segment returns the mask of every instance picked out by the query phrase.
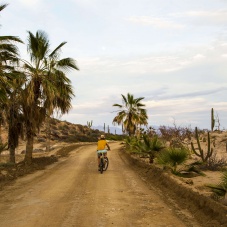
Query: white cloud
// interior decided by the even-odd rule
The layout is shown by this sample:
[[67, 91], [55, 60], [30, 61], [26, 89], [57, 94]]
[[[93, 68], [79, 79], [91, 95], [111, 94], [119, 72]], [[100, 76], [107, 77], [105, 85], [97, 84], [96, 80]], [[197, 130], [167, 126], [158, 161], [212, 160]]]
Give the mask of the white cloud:
[[207, 26], [214, 25], [226, 25], [227, 21], [227, 10], [214, 10], [210, 11], [206, 10], [208, 11], [187, 11], [187, 12], [171, 14], [171, 16], [185, 18], [192, 19], [195, 23], [196, 21], [196, 25], [203, 25]]
[[36, 7], [37, 7], [41, 5], [43, 5], [43, 1], [37, 0], [19, 0], [19, 1], [22, 7], [23, 6], [31, 8]]
[[126, 19], [127, 21], [138, 24], [142, 25], [146, 25], [161, 29], [181, 29], [185, 27], [181, 24], [174, 22], [169, 19], [160, 18], [154, 17], [142, 16], [138, 17], [140, 16], [135, 17], [134, 15], [134, 17], [130, 17]]

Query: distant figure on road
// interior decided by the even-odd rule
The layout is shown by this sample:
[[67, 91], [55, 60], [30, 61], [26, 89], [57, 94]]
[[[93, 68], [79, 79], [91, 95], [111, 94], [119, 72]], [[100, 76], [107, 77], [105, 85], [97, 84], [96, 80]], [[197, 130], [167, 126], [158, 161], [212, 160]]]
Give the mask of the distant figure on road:
[[101, 135], [99, 139], [98, 138], [97, 147], [97, 151], [98, 163], [98, 167], [99, 169], [100, 161], [100, 156], [101, 154], [99, 153], [104, 153], [104, 157], [108, 156], [107, 155], [107, 151], [106, 147], [107, 147], [109, 151], [110, 149], [110, 147], [106, 140], [104, 135]]

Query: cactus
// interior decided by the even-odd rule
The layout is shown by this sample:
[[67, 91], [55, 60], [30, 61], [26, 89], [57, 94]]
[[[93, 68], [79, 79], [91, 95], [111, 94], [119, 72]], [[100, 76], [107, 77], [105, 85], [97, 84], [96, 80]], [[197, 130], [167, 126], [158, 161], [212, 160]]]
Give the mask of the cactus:
[[197, 127], [195, 129], [195, 136], [197, 141], [198, 149], [199, 152], [198, 153], [194, 147], [193, 143], [191, 141], [192, 152], [193, 150], [194, 154], [201, 158], [203, 162], [207, 162], [208, 159], [212, 156], [213, 152], [213, 148], [211, 148], [210, 141], [210, 135], [208, 131], [208, 139], [207, 137], [208, 144], [207, 151], [208, 152], [204, 153], [203, 149], [202, 149], [200, 144], [198, 132]]
[[92, 126], [93, 121], [91, 119], [91, 122], [88, 122], [87, 120], [87, 125], [89, 128], [89, 130]]
[[215, 125], [214, 112], [213, 107], [211, 110], [211, 131], [213, 131]]
[[110, 129], [108, 124], [108, 134], [110, 134]]
[[105, 131], [105, 122], [104, 124], [104, 133]]

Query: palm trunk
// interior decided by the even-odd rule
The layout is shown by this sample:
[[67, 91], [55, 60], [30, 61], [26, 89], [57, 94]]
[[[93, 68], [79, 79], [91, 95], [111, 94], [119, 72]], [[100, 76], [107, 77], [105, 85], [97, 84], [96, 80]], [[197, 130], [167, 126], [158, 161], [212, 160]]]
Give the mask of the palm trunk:
[[46, 123], [46, 152], [49, 152], [50, 150], [50, 135], [51, 137], [50, 128], [50, 116], [47, 116]]
[[27, 136], [26, 151], [24, 160], [26, 164], [30, 165], [32, 162], [32, 158], [33, 146], [34, 136], [32, 132], [32, 130], [30, 130], [26, 129], [28, 130], [27, 132]]
[[10, 107], [9, 114], [8, 131], [8, 146], [10, 154], [9, 159], [9, 161], [15, 163], [15, 150], [16, 146], [18, 143], [18, 133], [16, 125], [17, 125], [15, 119], [14, 105], [12, 104]]
[[9, 147], [10, 155], [10, 160], [9, 161], [13, 163], [15, 163], [16, 162], [15, 157], [15, 145], [14, 147], [13, 145]]

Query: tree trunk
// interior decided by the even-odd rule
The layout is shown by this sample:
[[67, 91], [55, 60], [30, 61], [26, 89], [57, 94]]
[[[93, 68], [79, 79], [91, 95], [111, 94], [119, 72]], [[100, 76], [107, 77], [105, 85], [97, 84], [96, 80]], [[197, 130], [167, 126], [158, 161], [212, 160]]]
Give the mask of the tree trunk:
[[50, 129], [50, 118], [51, 117], [47, 116], [46, 123], [46, 152], [49, 152], [50, 150], [50, 138], [51, 134]]
[[27, 137], [26, 150], [25, 156], [24, 160], [26, 164], [30, 165], [32, 163], [32, 159], [33, 145], [34, 136], [33, 135], [30, 130], [30, 133], [27, 133]]
[[10, 160], [9, 161], [13, 163], [15, 163], [15, 146], [11, 146], [9, 147], [10, 155]]

